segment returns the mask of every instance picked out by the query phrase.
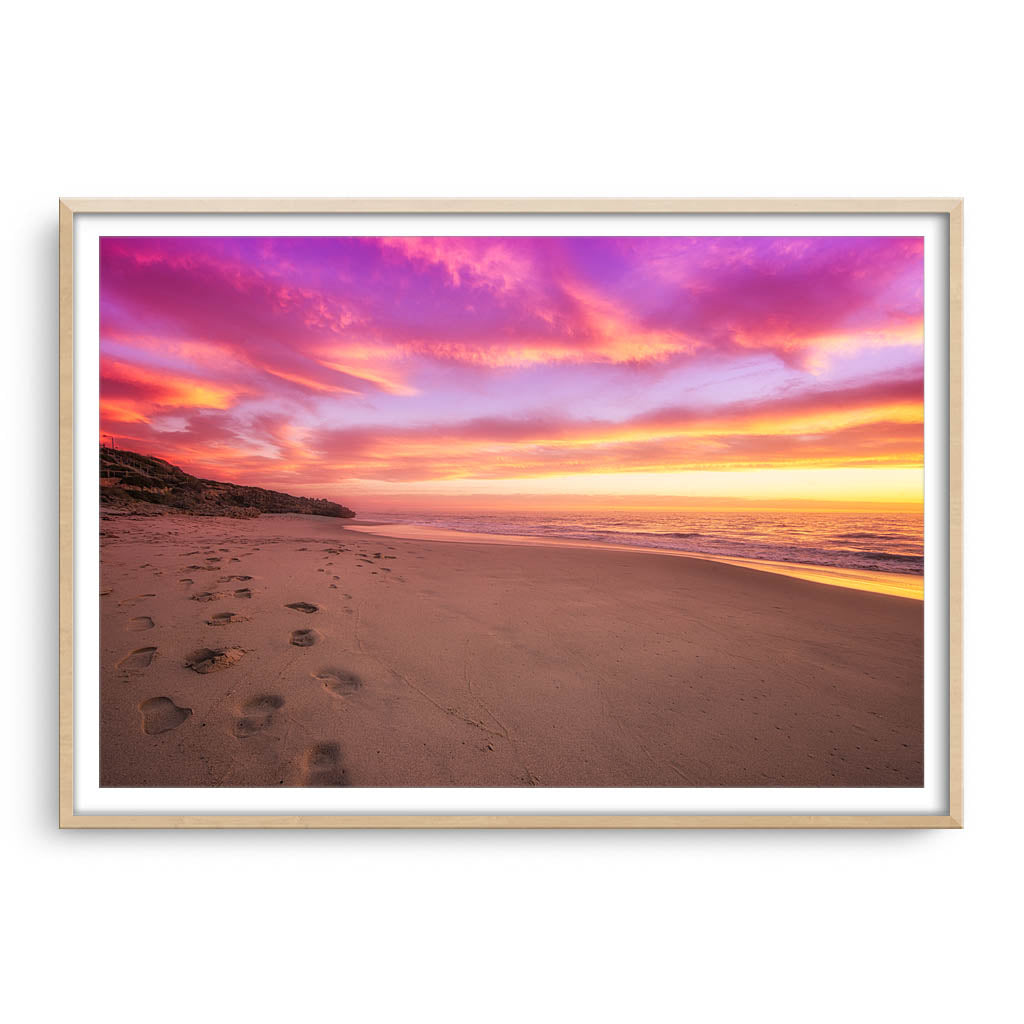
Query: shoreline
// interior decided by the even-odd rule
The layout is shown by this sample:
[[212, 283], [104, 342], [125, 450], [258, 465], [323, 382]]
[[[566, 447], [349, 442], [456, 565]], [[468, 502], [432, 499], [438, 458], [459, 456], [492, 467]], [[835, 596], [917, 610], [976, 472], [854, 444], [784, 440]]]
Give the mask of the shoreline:
[[924, 600], [924, 576], [911, 574], [874, 572], [870, 570], [740, 558], [661, 548], [559, 538], [483, 533], [404, 523], [345, 521], [344, 530], [390, 539], [435, 541], [440, 543], [525, 545], [530, 546], [628, 552], [695, 559], [773, 574], [820, 584], [920, 601]]
[[701, 558], [654, 558], [637, 549], [381, 538], [328, 518], [289, 513], [239, 520], [172, 515], [105, 518], [101, 540], [100, 785], [118, 787], [896, 787], [923, 785], [923, 618], [921, 602], [754, 571]]

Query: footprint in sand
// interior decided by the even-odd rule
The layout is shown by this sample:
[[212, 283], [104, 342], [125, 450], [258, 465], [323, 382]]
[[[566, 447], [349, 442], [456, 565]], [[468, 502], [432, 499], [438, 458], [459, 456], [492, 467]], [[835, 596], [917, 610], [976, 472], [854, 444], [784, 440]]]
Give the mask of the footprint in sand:
[[293, 630], [290, 639], [290, 643], [295, 646], [302, 647], [310, 647], [320, 642], [322, 638], [321, 634], [317, 631], [313, 629]]
[[355, 674], [342, 669], [334, 668], [329, 668], [310, 674], [316, 679], [323, 683], [325, 689], [334, 696], [342, 697], [350, 695], [360, 689], [362, 685], [361, 679]]
[[200, 674], [204, 674], [225, 669], [237, 663], [246, 654], [241, 648], [233, 647], [220, 649], [200, 649], [192, 653], [186, 661], [185, 666]]
[[236, 722], [232, 733], [239, 739], [248, 738], [262, 731], [272, 723], [276, 713], [286, 703], [280, 695], [260, 695], [248, 699], [241, 705], [239, 718]]
[[284, 605], [285, 607], [308, 614], [316, 613], [319, 609], [317, 605], [306, 602], [295, 602]]
[[119, 607], [131, 607], [141, 600], [155, 597], [156, 595], [152, 593], [134, 595], [133, 597], [127, 598], [119, 602]]
[[144, 631], [153, 628], [155, 624], [152, 618], [148, 616], [140, 616], [130, 619], [126, 625], [127, 631]]
[[237, 613], [231, 612], [222, 612], [214, 615], [206, 621], [208, 625], [217, 626], [239, 622], [248, 621], [245, 617]]
[[191, 599], [200, 602], [209, 602], [221, 599], [227, 595], [220, 592], [201, 592], [191, 596]]
[[117, 667], [130, 670], [139, 670], [147, 668], [152, 662], [157, 650], [157, 647], [144, 647], [133, 651], [117, 662]]
[[252, 599], [252, 593], [250, 589], [246, 588], [242, 588], [234, 591], [234, 597], [240, 599]]
[[155, 697], [142, 702], [138, 706], [143, 718], [143, 729], [145, 733], [152, 735], [169, 731], [178, 727], [192, 714], [192, 709], [179, 707], [169, 697]]
[[245, 582], [253, 579], [252, 575], [227, 575], [219, 578], [218, 582], [227, 582], [236, 581]]
[[341, 763], [341, 752], [338, 743], [317, 743], [307, 750], [304, 758], [303, 785], [311, 787], [338, 787], [347, 785]]

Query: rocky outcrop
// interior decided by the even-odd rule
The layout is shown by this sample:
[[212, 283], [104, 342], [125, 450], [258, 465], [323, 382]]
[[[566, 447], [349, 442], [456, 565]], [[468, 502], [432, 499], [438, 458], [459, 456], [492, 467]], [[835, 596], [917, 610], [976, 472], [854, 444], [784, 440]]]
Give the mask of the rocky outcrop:
[[100, 501], [106, 506], [129, 506], [138, 503], [178, 510], [197, 515], [221, 515], [237, 517], [251, 517], [265, 513], [289, 512], [351, 519], [356, 514], [347, 507], [324, 499], [298, 497], [276, 491], [197, 478], [164, 460], [120, 449], [100, 447]]

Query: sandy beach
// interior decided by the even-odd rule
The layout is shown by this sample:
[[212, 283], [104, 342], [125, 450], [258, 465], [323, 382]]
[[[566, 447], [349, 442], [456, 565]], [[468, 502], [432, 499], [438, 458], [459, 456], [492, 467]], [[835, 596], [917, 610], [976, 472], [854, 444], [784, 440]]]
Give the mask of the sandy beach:
[[101, 545], [101, 784], [105, 786], [921, 786], [923, 743], [923, 605], [919, 600], [840, 587], [703, 559], [611, 549], [388, 537], [323, 517], [289, 514], [240, 519], [169, 514], [144, 516], [103, 512]]

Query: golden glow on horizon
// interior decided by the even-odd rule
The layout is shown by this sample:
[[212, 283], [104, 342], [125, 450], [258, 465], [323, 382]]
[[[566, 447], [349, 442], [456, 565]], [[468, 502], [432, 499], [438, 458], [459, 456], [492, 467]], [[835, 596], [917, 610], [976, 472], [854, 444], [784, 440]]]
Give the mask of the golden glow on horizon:
[[[919, 505], [923, 502], [924, 474], [921, 468], [813, 468], [735, 470], [731, 471], [683, 471], [676, 473], [629, 473], [556, 476], [527, 479], [466, 479], [386, 484], [373, 480], [347, 480], [345, 494], [367, 496], [436, 495], [450, 505], [463, 496], [516, 497], [532, 495], [548, 498], [557, 496], [568, 501], [602, 495], [612, 504], [615, 498], [650, 496], [663, 500], [749, 500], [760, 503], [771, 501], [776, 503], [815, 501], [874, 504], [879, 503]], [[326, 486], [318, 490], [324, 495], [339, 488]]]

